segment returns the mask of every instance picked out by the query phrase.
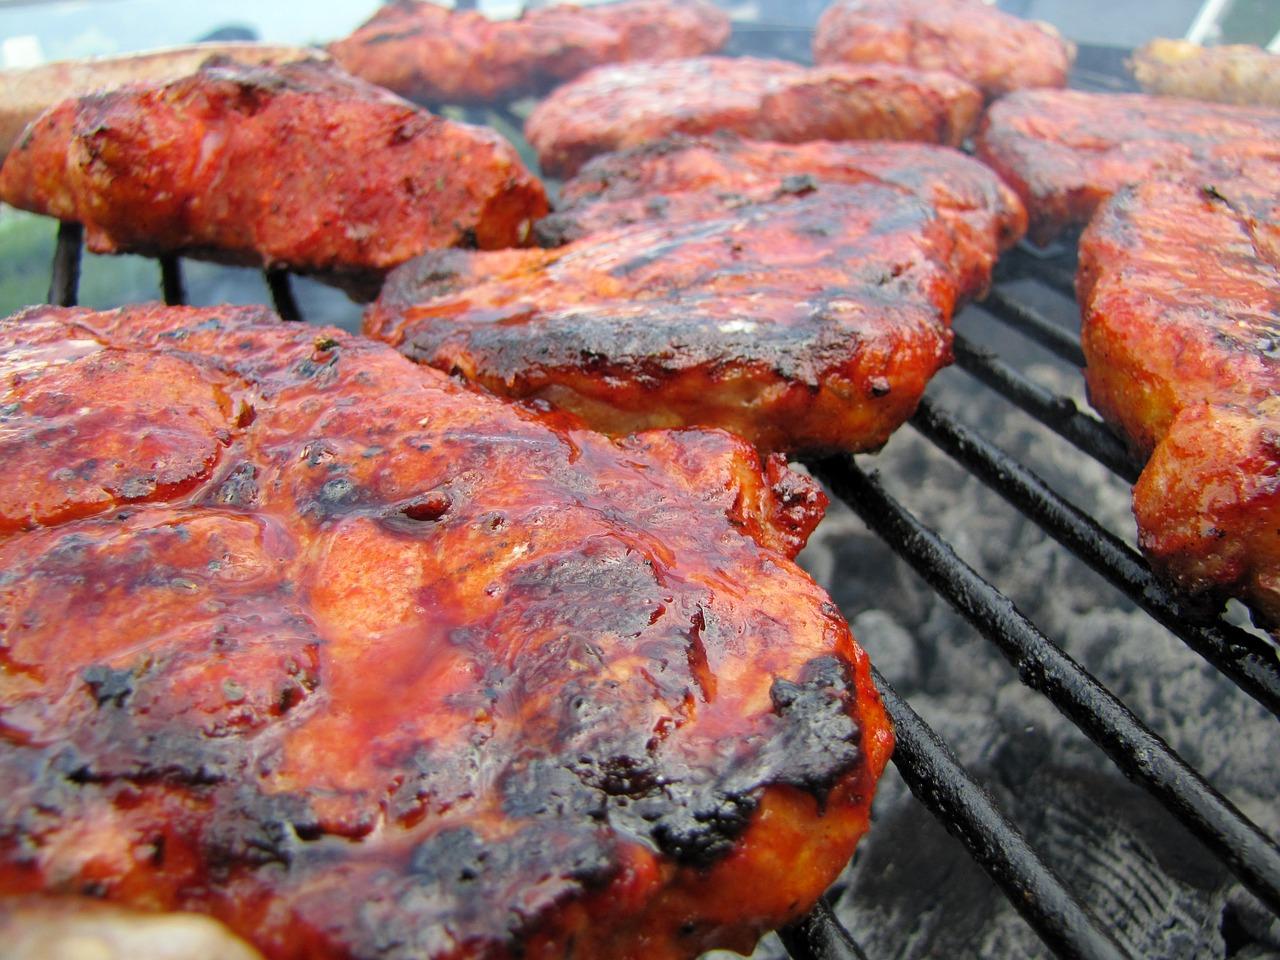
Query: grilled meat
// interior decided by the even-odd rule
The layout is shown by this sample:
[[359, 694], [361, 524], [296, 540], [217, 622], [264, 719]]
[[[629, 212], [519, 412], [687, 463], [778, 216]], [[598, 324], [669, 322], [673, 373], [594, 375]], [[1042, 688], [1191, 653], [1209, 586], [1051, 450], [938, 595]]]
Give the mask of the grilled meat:
[[84, 224], [88, 248], [99, 253], [131, 252], [206, 255], [225, 261], [342, 275], [376, 275], [426, 250], [463, 244], [495, 249], [524, 242], [531, 222], [547, 210], [544, 188], [522, 165], [515, 150], [494, 132], [437, 118], [328, 64], [306, 61], [267, 68], [223, 62], [210, 63], [191, 76], [163, 84], [134, 86], [59, 104], [36, 120], [0, 168], [0, 199], [15, 206]]
[[712, 946], [748, 947], [757, 933], [802, 912], [841, 869], [861, 831], [892, 740], [864, 658], [829, 598], [792, 561], [825, 504], [816, 485], [722, 431], [651, 432], [612, 442], [570, 420], [490, 399], [359, 337], [278, 322], [262, 308], [138, 308], [109, 312], [36, 308], [0, 324], [4, 463], [0, 514], [0, 894], [85, 893], [127, 906], [209, 913], [272, 959], [693, 955]]
[[836, 0], [819, 18], [812, 43], [817, 63], [894, 63], [919, 69], [948, 71], [976, 85], [989, 99], [1022, 87], [1064, 87], [1076, 48], [1047, 23], [1021, 20], [979, 0]]
[[1229, 174], [1250, 158], [1264, 157], [1280, 163], [1280, 111], [1141, 95], [1095, 94], [1072, 91], [1036, 90], [1015, 92], [994, 103], [987, 113], [977, 140], [979, 157], [995, 169], [1021, 195], [1030, 216], [1030, 237], [1044, 244], [1070, 226], [1083, 225], [1102, 201], [1123, 186], [1194, 169], [1211, 169], [1210, 176]]
[[1156, 39], [1135, 51], [1131, 64], [1135, 78], [1144, 91], [1159, 95], [1183, 97], [1219, 102], [1280, 108], [1280, 57], [1253, 45], [1229, 45], [1207, 48], [1184, 40]]
[[1101, 208], [1082, 238], [1078, 287], [1084, 315], [1083, 340], [1091, 400], [1104, 416], [1123, 430], [1141, 456], [1151, 455], [1133, 493], [1141, 545], [1156, 565], [1190, 591], [1243, 596], [1272, 628], [1280, 624], [1280, 532], [1274, 518], [1280, 510], [1280, 273], [1280, 178], [1274, 165], [1254, 163], [1240, 177], [1148, 183], [1122, 191]]
[[172, 81], [193, 72], [212, 56], [225, 56], [242, 63], [280, 63], [324, 56], [316, 49], [245, 42], [202, 43], [113, 57], [54, 62], [27, 69], [6, 69], [0, 72], [0, 160], [8, 152], [30, 122], [47, 109], [66, 99], [114, 89], [131, 83]]
[[981, 94], [969, 84], [950, 75], [882, 65], [807, 68], [783, 61], [752, 58], [699, 57], [690, 59], [600, 67], [557, 89], [533, 110], [524, 133], [537, 152], [543, 170], [554, 176], [570, 176], [593, 155], [654, 142], [674, 133], [702, 134], [725, 130], [756, 139], [789, 142], [816, 140], [911, 140], [958, 145], [972, 131], [982, 106]]
[[658, 143], [596, 158], [560, 189], [564, 207], [535, 224], [535, 235], [544, 245], [553, 246], [610, 228], [649, 221], [678, 220], [721, 214], [749, 198], [762, 199], [784, 191], [804, 192], [815, 180], [842, 183], [872, 182], [894, 187], [930, 202], [951, 229], [954, 241], [952, 264], [960, 280], [960, 295], [966, 299], [985, 294], [997, 256], [1025, 233], [1026, 213], [1018, 197], [987, 167], [948, 147], [896, 142], [816, 142], [792, 145], [745, 140], [728, 133], [710, 137], [694, 138], [678, 135]]
[[822, 184], [796, 195], [736, 206], [715, 217], [619, 227], [554, 250], [426, 255], [393, 272], [365, 319], [365, 332], [392, 343], [412, 359], [463, 375], [496, 393], [545, 400], [580, 414], [599, 430], [619, 434], [649, 426], [725, 426], [767, 450], [861, 450], [877, 448], [914, 409], [930, 377], [950, 359], [950, 320], [957, 294], [949, 231], [933, 209], [895, 188], [874, 184]]
[[543, 93], [595, 66], [612, 62], [695, 56], [720, 50], [730, 34], [729, 16], [705, 0], [631, 0], [599, 6], [558, 5], [527, 10], [518, 19], [493, 21], [474, 11], [452, 10], [421, 0], [391, 0], [351, 36], [330, 45], [330, 53], [352, 73], [423, 103], [484, 104]]

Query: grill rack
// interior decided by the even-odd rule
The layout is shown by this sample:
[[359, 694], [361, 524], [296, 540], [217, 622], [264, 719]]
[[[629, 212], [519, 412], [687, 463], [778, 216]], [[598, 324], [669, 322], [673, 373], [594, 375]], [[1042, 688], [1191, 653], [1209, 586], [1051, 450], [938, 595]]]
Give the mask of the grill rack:
[[[1042, 694], [1109, 756], [1119, 770], [1142, 786], [1272, 911], [1280, 917], [1280, 848], [1096, 679], [1026, 618], [1010, 599], [960, 558], [946, 541], [893, 498], [876, 472], [863, 470], [864, 459], [847, 456], [806, 460], [806, 467], [1008, 659], [1024, 685]], [[1158, 581], [1139, 555], [1038, 477], [1033, 470], [938, 407], [927, 395], [910, 421], [912, 427], [1104, 577], [1269, 712], [1280, 718], [1280, 657], [1275, 646]], [[911, 792], [967, 850], [1049, 948], [1063, 959], [1114, 960], [1131, 956], [1056, 875], [938, 735], [873, 667], [873, 675], [898, 736], [893, 762]], [[1042, 388], [1013, 366], [956, 331], [956, 365], [1130, 484], [1141, 470], [1109, 427], [1069, 399]], [[990, 295], [956, 317], [960, 327], [969, 311], [981, 311], [1072, 365], [1084, 364], [1079, 338], [1010, 288], [1026, 278], [1073, 297], [1074, 272], [1061, 255], [1051, 256], [1024, 246], [1004, 257]], [[777, 932], [795, 960], [868, 960], [823, 899], [805, 918]], [[78, 223], [59, 225], [48, 302], [66, 307], [77, 303], [83, 231]], [[276, 309], [285, 321], [303, 321], [287, 271], [263, 271]], [[159, 257], [163, 301], [174, 306], [187, 300], [179, 258]], [[1114, 80], [1076, 73], [1073, 86], [1114, 89]]]

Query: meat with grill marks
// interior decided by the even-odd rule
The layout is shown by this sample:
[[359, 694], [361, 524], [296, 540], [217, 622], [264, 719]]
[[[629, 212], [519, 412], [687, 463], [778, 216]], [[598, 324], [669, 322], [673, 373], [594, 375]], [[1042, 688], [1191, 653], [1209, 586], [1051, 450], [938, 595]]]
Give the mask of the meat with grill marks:
[[576, 956], [677, 958], [722, 945], [748, 951], [757, 934], [803, 913], [842, 868], [861, 833], [892, 738], [865, 660], [834, 604], [792, 561], [826, 504], [816, 485], [723, 431], [655, 431], [610, 441], [567, 417], [514, 406], [410, 363], [386, 346], [321, 328], [281, 324], [263, 308], [166, 308], [149, 304], [110, 312], [36, 307], [0, 324], [0, 830], [0, 897], [88, 895], [127, 908], [207, 913], [272, 960]]
[[1280, 486], [1280, 264], [1280, 173], [1268, 163], [1251, 163], [1240, 176], [1151, 182], [1121, 191], [1101, 209], [1082, 237], [1078, 288], [1084, 316], [1083, 337], [1091, 402], [1127, 435], [1138, 455], [1151, 456], [1134, 490], [1134, 508], [1142, 546], [1155, 566], [1193, 593], [1242, 596], [1272, 630], [1280, 625]]
[[499, 248], [524, 243], [532, 221], [547, 211], [544, 188], [524, 167], [513, 147], [492, 131], [438, 118], [329, 64], [310, 60], [276, 66], [247, 66], [215, 59], [190, 76], [169, 83], [143, 84], [63, 102], [36, 118], [0, 169], [0, 198], [13, 206], [84, 224], [88, 248], [99, 253], [176, 253], [256, 266], [286, 267], [374, 286], [387, 269], [429, 249], [459, 245]]
[[597, 157], [561, 188], [562, 207], [535, 225], [535, 234], [542, 245], [553, 246], [609, 228], [652, 221], [681, 220], [724, 213], [750, 199], [763, 199], [785, 191], [802, 192], [818, 181], [841, 183], [879, 183], [917, 196], [933, 205], [954, 236], [952, 265], [960, 280], [961, 298], [981, 297], [989, 286], [996, 259], [1025, 233], [1026, 213], [1018, 197], [988, 167], [950, 148], [928, 144], [892, 142], [816, 142], [793, 145], [744, 140], [731, 133], [699, 138], [678, 136], [633, 150]]
[[391, 0], [353, 34], [330, 45], [330, 53], [352, 73], [422, 103], [481, 104], [506, 101], [545, 92], [595, 66], [608, 63], [696, 56], [720, 50], [730, 34], [729, 16], [706, 0], [635, 0], [591, 6], [556, 5], [526, 10], [516, 19], [492, 20], [477, 12], [448, 8], [419, 0]]
[[1210, 177], [1229, 175], [1243, 164], [1261, 158], [1280, 164], [1280, 110], [1226, 105], [1137, 94], [1105, 94], [1060, 90], [1023, 90], [1000, 99], [988, 110], [977, 139], [978, 155], [1018, 192], [1028, 209], [1031, 238], [1045, 244], [1070, 227], [1084, 225], [1101, 202], [1123, 186], [1204, 168]]
[[834, 65], [810, 69], [791, 62], [747, 57], [700, 57], [659, 63], [645, 62], [596, 68], [554, 91], [531, 112], [524, 130], [547, 174], [564, 177], [571, 176], [592, 156], [658, 141], [673, 133], [704, 134], [725, 130], [755, 139], [788, 142], [819, 140], [912, 140], [957, 146], [973, 131], [983, 103], [979, 90], [949, 73], [919, 71], [891, 65]]
[[1184, 97], [1217, 102], [1280, 108], [1280, 57], [1260, 47], [1246, 44], [1230, 44], [1206, 47], [1185, 40], [1158, 38], [1135, 50], [1131, 62], [1134, 77], [1145, 92], [1159, 95]]
[[395, 270], [365, 317], [365, 332], [394, 344], [410, 358], [459, 374], [500, 395], [545, 400], [579, 414], [601, 431], [619, 434], [651, 426], [724, 426], [769, 451], [835, 451], [877, 449], [913, 411], [928, 381], [950, 358], [950, 320], [959, 291], [952, 260], [952, 233], [932, 208], [894, 186], [822, 183], [771, 199], [734, 206], [715, 216], [650, 223], [604, 231], [554, 250], [427, 255]]
[[894, 63], [919, 69], [948, 71], [978, 86], [988, 98], [1017, 89], [1031, 87], [1064, 87], [1076, 48], [1047, 23], [1019, 19], [979, 0], [838, 0], [824, 11], [817, 24], [812, 45], [817, 63]]

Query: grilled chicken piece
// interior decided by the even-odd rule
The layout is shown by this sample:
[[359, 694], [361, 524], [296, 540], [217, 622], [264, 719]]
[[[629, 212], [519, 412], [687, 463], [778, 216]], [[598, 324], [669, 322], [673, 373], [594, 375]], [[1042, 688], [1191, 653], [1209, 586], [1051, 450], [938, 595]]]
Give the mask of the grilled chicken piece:
[[241, 63], [274, 64], [323, 57], [324, 53], [315, 49], [246, 42], [193, 44], [121, 56], [54, 62], [27, 69], [7, 69], [0, 72], [0, 161], [19, 138], [25, 127], [45, 110], [66, 99], [103, 92], [133, 83], [175, 80], [195, 71], [213, 56], [229, 57]]
[[225, 61], [209, 63], [193, 75], [164, 84], [140, 85], [62, 103], [36, 119], [0, 169], [0, 198], [14, 206], [85, 224], [87, 245], [95, 252], [182, 253], [231, 262], [353, 277], [375, 276], [425, 250], [462, 244], [497, 249], [525, 242], [532, 221], [547, 211], [545, 192], [509, 144], [492, 131], [453, 123], [429, 114], [324, 62], [306, 61], [273, 67], [247, 66]]
[[1190, 591], [1243, 596], [1270, 627], [1280, 626], [1280, 486], [1280, 261], [1280, 174], [1272, 164], [1252, 163], [1240, 177], [1147, 183], [1121, 192], [1103, 206], [1082, 237], [1078, 288], [1084, 315], [1083, 337], [1091, 402], [1124, 431], [1139, 454], [1151, 456], [1134, 490], [1134, 507], [1143, 548], [1156, 566]]
[[803, 192], [815, 181], [842, 183], [880, 183], [917, 196], [932, 204], [954, 235], [952, 265], [959, 277], [962, 299], [984, 296], [998, 255], [1020, 239], [1026, 228], [1026, 213], [1019, 199], [988, 167], [950, 148], [933, 145], [892, 142], [817, 142], [793, 145], [744, 140], [730, 133], [700, 138], [677, 136], [651, 145], [595, 158], [560, 189], [564, 206], [535, 225], [535, 235], [545, 246], [554, 246], [610, 228], [651, 221], [680, 220], [722, 214], [747, 199], [763, 199], [783, 191]]
[[876, 449], [912, 413], [930, 377], [950, 359], [950, 320], [957, 296], [949, 230], [933, 210], [895, 187], [824, 184], [770, 201], [747, 203], [716, 217], [648, 224], [602, 232], [553, 251], [427, 255], [393, 272], [365, 319], [365, 332], [394, 344], [410, 358], [462, 375], [499, 394], [542, 399], [580, 414], [599, 430], [618, 434], [653, 426], [717, 425], [734, 431], [766, 450], [840, 451]]
[[530, 115], [524, 130], [547, 174], [570, 177], [593, 155], [658, 141], [673, 133], [704, 134], [724, 130], [755, 139], [789, 142], [820, 140], [910, 140], [959, 145], [974, 128], [982, 105], [982, 95], [971, 85], [948, 74], [883, 65], [806, 67], [784, 61], [753, 58], [702, 57], [656, 63], [639, 63], [597, 68], [552, 92]]
[[1131, 64], [1134, 76], [1144, 91], [1158, 95], [1184, 97], [1217, 102], [1280, 108], [1280, 57], [1254, 45], [1228, 45], [1206, 48], [1188, 41], [1161, 38], [1152, 41], [1135, 51]]
[[817, 63], [893, 63], [925, 70], [939, 70], [953, 73], [980, 88], [989, 99], [1016, 89], [1032, 87], [1064, 87], [1076, 50], [1051, 24], [1020, 19], [979, 0], [838, 0], [824, 11], [817, 24], [812, 45]]
[[3, 442], [0, 573], [0, 893], [83, 892], [126, 906], [210, 914], [273, 960], [543, 956], [689, 957], [716, 945], [748, 949], [758, 932], [802, 913], [839, 872], [867, 824], [870, 800], [893, 739], [862, 655], [832, 602], [792, 561], [825, 505], [817, 486], [722, 431], [651, 432], [612, 442], [565, 417], [518, 408], [413, 365], [385, 346], [335, 332], [279, 323], [262, 308], [165, 308], [151, 305], [103, 313], [40, 307], [0, 323]]
[[1228, 175], [1253, 156], [1280, 162], [1280, 111], [1223, 105], [1137, 94], [1098, 94], [1073, 91], [1036, 90], [1015, 92], [999, 100], [988, 110], [977, 140], [979, 157], [995, 169], [1019, 194], [1028, 208], [1031, 238], [1045, 244], [1070, 226], [1084, 225], [1101, 202], [1123, 186], [1202, 167]]
[[421, 103], [481, 104], [513, 100], [523, 96], [541, 94], [597, 65], [616, 62], [696, 56], [720, 50], [731, 32], [728, 15], [705, 0], [634, 0], [597, 6], [558, 5], [527, 10], [518, 19], [493, 21], [476, 12], [450, 9], [420, 0], [391, 0], [351, 36], [330, 45], [330, 53], [351, 72]]

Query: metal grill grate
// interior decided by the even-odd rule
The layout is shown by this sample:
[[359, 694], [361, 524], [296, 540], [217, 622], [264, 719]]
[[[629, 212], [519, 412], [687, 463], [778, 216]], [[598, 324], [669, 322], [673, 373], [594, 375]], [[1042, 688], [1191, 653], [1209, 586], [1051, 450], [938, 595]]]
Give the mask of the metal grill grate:
[[[1009, 599], [958, 557], [950, 545], [892, 497], [881, 478], [862, 469], [875, 459], [844, 457], [809, 461], [811, 471], [1013, 663], [1022, 683], [1044, 695], [1110, 757], [1124, 774], [1144, 787], [1271, 909], [1280, 915], [1280, 848], [1145, 725], [1125, 705], [1025, 617]], [[989, 439], [966, 427], [926, 396], [910, 425], [1098, 572], [1271, 713], [1280, 717], [1280, 659], [1273, 644], [1218, 617], [1157, 581], [1135, 552]], [[915, 796], [962, 843], [1054, 953], [1069, 958], [1118, 958], [1130, 955], [1054, 873], [936, 733], [877, 671], [876, 681], [897, 730], [896, 768]], [[1030, 380], [1013, 365], [957, 333], [956, 365], [1130, 483], [1140, 471], [1116, 436], [1096, 418]], [[1084, 362], [1078, 338], [1017, 294], [1017, 282], [1028, 280], [1070, 295], [1074, 277], [1069, 256], [1046, 257], [1025, 248], [1005, 257], [999, 281], [985, 302], [968, 310], [984, 312], [1076, 367]], [[779, 932], [788, 951], [799, 960], [867, 960], [824, 901], [805, 919]], [[49, 302], [75, 304], [82, 230], [66, 223], [58, 231]], [[278, 312], [287, 320], [302, 320], [286, 273], [272, 270], [266, 279]], [[166, 303], [182, 303], [185, 297], [179, 260], [161, 260], [161, 286]], [[1096, 88], [1104, 85], [1077, 78], [1077, 85]]]

